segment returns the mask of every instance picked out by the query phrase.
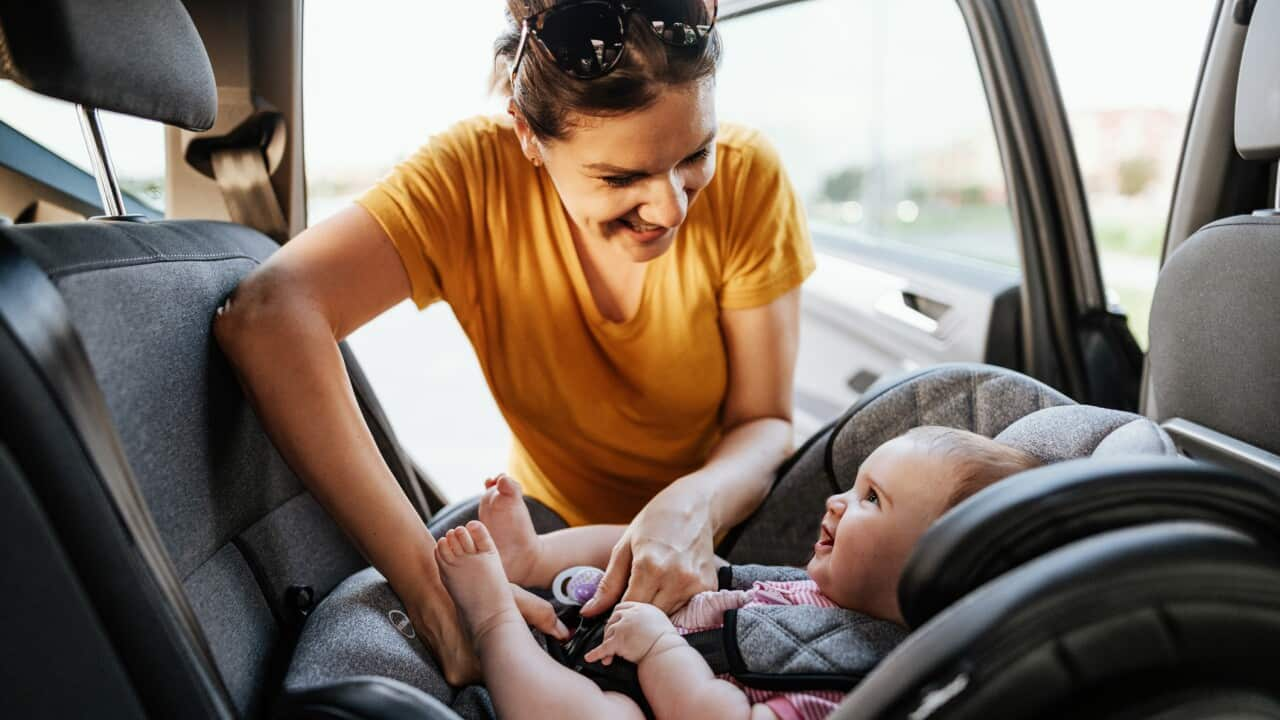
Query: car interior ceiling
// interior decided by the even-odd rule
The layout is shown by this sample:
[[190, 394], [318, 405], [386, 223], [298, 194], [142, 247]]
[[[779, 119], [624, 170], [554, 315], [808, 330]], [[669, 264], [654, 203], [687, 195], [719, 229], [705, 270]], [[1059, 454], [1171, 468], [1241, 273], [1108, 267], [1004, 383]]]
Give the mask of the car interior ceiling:
[[[441, 718], [491, 717], [493, 708], [480, 690], [450, 688], [426, 673], [427, 649], [387, 619], [395, 596], [275, 451], [210, 336], [209, 320], [229, 291], [278, 247], [260, 228], [227, 220], [277, 210], [287, 236], [303, 230], [300, 0], [267, 3], [140, 0], [106, 9], [79, 0], [0, 1], [0, 75], [54, 98], [166, 122], [168, 218], [80, 217], [101, 212], [53, 185], [0, 168], [0, 199], [47, 221], [0, 225], [0, 541], [13, 584], [0, 598], [6, 648], [0, 655], [0, 683], [13, 716]], [[912, 635], [876, 667], [857, 674], [835, 718], [1113, 717], [1117, 718], [1280, 717], [1280, 384], [1275, 313], [1280, 256], [1275, 170], [1280, 153], [1280, 108], [1236, 87], [1280, 87], [1280, 0], [1221, 5], [1187, 134], [1152, 320], [1143, 415], [1089, 406], [1008, 368], [950, 363], [880, 380], [783, 466], [774, 495], [717, 549], [732, 562], [792, 565], [815, 534], [804, 508], [841, 489], [874, 445], [917, 423], [970, 429], [1054, 460], [973, 497], [939, 520], [919, 544], [897, 589]], [[438, 534], [475, 511], [474, 497], [450, 504], [402, 449], [354, 355], [343, 345], [351, 382], [385, 460], [431, 532]], [[245, 151], [263, 164], [252, 197], [231, 201], [226, 184], [189, 149], [204, 139], [209, 153]], [[1241, 115], [1265, 119], [1243, 136], [1231, 129]], [[241, 131], [271, 117], [271, 133]]]

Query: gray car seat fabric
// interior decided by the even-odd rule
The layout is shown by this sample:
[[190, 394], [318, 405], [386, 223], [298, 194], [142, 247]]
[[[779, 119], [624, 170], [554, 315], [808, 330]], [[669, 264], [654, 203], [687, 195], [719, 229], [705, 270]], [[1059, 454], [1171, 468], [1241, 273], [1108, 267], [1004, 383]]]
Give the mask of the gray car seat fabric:
[[[491, 701], [484, 687], [472, 686], [457, 691], [446, 683], [435, 661], [409, 623], [402, 604], [381, 575], [370, 568], [349, 578], [339, 586], [312, 612], [300, 637], [285, 682], [286, 690], [298, 692], [355, 676], [374, 675], [398, 680], [440, 699], [466, 720], [483, 720], [494, 717]], [[428, 528], [436, 536], [477, 517], [478, 498], [471, 498], [448, 506], [434, 516]], [[526, 498], [535, 527], [541, 534], [566, 527], [564, 520], [537, 500]]]
[[742, 673], [735, 671], [735, 677], [752, 686], [749, 675], [786, 680], [786, 675], [867, 674], [907, 636], [907, 629], [894, 623], [842, 608], [791, 606], [760, 606], [736, 610], [733, 623], [737, 649], [743, 662]]
[[803, 565], [809, 558], [827, 496], [851, 488], [859, 465], [878, 445], [919, 425], [939, 425], [971, 430], [1032, 453], [1047, 463], [1096, 453], [1109, 455], [1134, 453], [1173, 454], [1173, 445], [1166, 434], [1151, 421], [1132, 413], [1078, 405], [1059, 392], [1020, 373], [993, 366], [973, 364], [947, 364], [910, 374], [895, 382], [889, 382], [858, 401], [844, 416], [800, 450], [800, 456], [785, 466], [766, 502], [721, 548], [729, 562], [775, 565]]
[[1183, 418], [1273, 453], [1280, 453], [1280, 374], [1275, 367], [1280, 354], [1280, 333], [1266, 330], [1280, 304], [1280, 216], [1241, 216], [1210, 223], [1183, 242], [1164, 264], [1154, 293], [1151, 317], [1150, 374], [1159, 419]]
[[244, 714], [259, 713], [274, 694], [294, 631], [308, 598], [319, 598], [367, 563], [290, 471], [263, 431], [232, 372], [211, 339], [211, 319], [218, 304], [244, 276], [274, 249], [274, 244], [256, 231], [224, 223], [165, 222], [27, 226], [7, 233], [49, 275], [61, 293], [82, 340], [135, 479], [236, 706]]
[[467, 718], [485, 718], [493, 715], [487, 695], [481, 687], [464, 693], [452, 688], [445, 682], [428, 650], [413, 628], [401, 602], [381, 575], [372, 567], [345, 579], [312, 613], [304, 630], [285, 681], [285, 690], [300, 691], [342, 680], [366, 675], [390, 678], [403, 682], [453, 706], [454, 711]]

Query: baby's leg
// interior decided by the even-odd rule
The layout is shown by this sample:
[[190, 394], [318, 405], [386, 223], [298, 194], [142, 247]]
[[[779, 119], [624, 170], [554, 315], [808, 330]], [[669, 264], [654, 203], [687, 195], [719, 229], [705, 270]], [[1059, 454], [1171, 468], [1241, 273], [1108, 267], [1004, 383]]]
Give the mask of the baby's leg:
[[505, 474], [485, 481], [486, 490], [479, 503], [479, 518], [489, 531], [498, 549], [506, 576], [511, 582], [528, 587], [549, 587], [558, 573], [567, 567], [585, 565], [603, 568], [607, 565], [610, 553], [625, 529], [625, 525], [593, 525], [563, 529], [540, 536], [536, 533], [519, 484]]
[[643, 715], [637, 704], [623, 694], [602, 691], [591, 681], [560, 665], [539, 647], [516, 608], [493, 540], [482, 523], [473, 520], [466, 527], [450, 530], [436, 545], [436, 558], [444, 582], [461, 614], [477, 648], [485, 682], [492, 696], [499, 716], [505, 720], [525, 718], [627, 718], [641, 720]]

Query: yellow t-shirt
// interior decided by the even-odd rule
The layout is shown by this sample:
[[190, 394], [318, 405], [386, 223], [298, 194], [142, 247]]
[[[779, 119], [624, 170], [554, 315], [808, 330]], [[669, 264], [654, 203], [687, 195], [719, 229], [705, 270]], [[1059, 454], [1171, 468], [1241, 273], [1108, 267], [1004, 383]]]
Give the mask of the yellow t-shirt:
[[509, 469], [530, 495], [544, 502], [573, 524], [629, 521], [662, 487], [702, 466], [721, 434], [720, 411], [727, 387], [726, 353], [718, 320], [720, 311], [765, 305], [801, 284], [815, 266], [803, 210], [774, 150], [758, 132], [725, 123], [718, 129], [715, 177], [693, 202], [670, 250], [647, 265], [639, 311], [626, 323], [606, 320], [592, 298], [569, 230], [569, 220], [547, 172], [526, 161], [508, 117], [478, 117], [461, 122], [435, 137], [359, 199], [392, 239], [411, 281], [413, 301], [421, 308], [441, 298], [449, 303], [475, 349], [489, 387], [515, 438]]

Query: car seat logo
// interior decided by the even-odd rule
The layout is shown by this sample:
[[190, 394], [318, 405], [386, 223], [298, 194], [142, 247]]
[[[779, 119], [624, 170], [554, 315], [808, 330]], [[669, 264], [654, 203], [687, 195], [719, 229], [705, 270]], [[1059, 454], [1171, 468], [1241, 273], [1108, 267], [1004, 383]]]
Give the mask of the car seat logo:
[[404, 612], [397, 610], [393, 610], [388, 613], [388, 618], [397, 631], [405, 637], [413, 640], [417, 636], [411, 622]]

